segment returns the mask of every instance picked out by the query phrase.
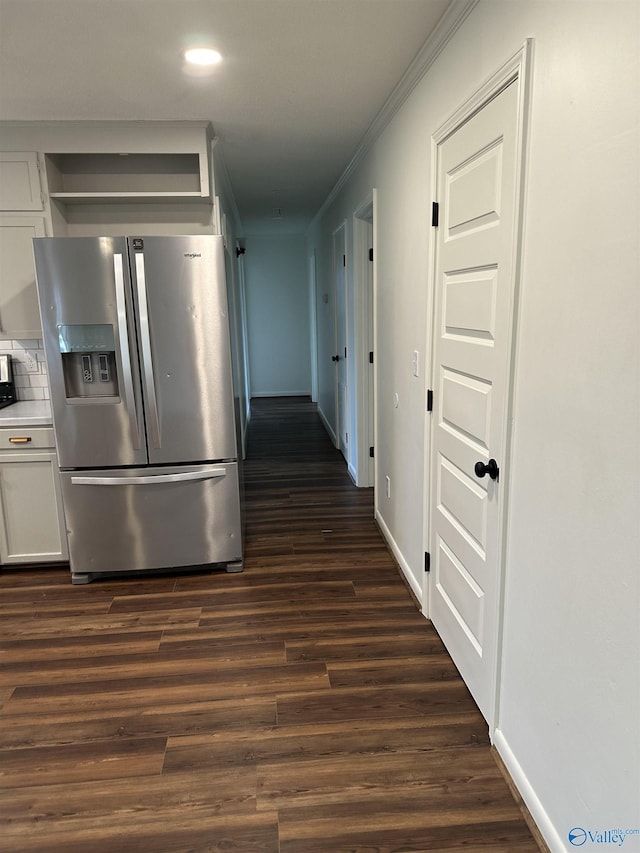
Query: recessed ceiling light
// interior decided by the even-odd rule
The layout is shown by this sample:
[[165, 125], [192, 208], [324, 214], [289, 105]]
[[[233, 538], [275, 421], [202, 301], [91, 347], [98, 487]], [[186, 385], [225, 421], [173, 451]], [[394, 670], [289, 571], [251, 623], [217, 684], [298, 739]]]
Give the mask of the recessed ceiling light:
[[214, 65], [220, 62], [222, 58], [220, 53], [212, 49], [206, 48], [196, 48], [192, 49], [186, 50], [184, 55], [187, 62], [197, 65], [205, 66]]

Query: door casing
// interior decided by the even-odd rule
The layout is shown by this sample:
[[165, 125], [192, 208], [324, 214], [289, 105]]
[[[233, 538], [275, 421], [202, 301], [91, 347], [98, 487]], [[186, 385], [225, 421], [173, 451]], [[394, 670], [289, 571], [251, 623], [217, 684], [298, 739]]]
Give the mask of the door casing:
[[342, 223], [333, 233], [333, 259], [335, 306], [335, 346], [334, 355], [336, 359], [334, 372], [335, 380], [336, 444], [343, 454], [348, 465], [350, 456], [349, 437], [349, 385], [348, 352], [347, 348], [349, 320], [347, 289], [347, 255], [346, 222]]
[[[375, 251], [376, 192], [374, 188], [370, 198], [358, 207], [353, 216], [353, 252], [354, 318], [355, 398], [356, 408], [355, 427], [357, 442], [357, 451], [352, 463], [355, 467], [352, 476], [358, 486], [374, 486], [375, 476], [374, 458], [370, 454], [370, 447], [375, 448], [375, 357], [370, 362], [369, 353], [375, 353], [374, 336], [375, 274], [376, 276]], [[373, 262], [369, 258], [370, 248], [374, 248]]]

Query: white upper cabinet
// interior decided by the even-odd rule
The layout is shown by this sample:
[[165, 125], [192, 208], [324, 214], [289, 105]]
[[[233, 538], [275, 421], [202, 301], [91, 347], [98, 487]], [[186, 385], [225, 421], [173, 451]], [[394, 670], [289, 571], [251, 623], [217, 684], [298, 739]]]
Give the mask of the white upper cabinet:
[[[213, 130], [207, 121], [172, 122], [57, 122], [0, 122], [0, 208], [13, 216], [41, 213], [46, 232], [54, 236], [92, 236], [219, 233], [214, 206], [215, 188], [211, 163]], [[10, 232], [5, 232], [5, 271], [14, 264], [6, 245], [11, 239]], [[9, 288], [14, 292], [19, 287], [14, 279]]]
[[30, 339], [39, 338], [41, 334], [32, 245], [32, 237], [45, 236], [46, 230], [37, 154], [33, 152], [0, 152], [0, 231], [0, 339]]
[[48, 129], [41, 142], [45, 156], [47, 190], [52, 200], [65, 205], [141, 202], [172, 203], [211, 200], [212, 192], [210, 169], [211, 145], [211, 127], [206, 122], [144, 122], [134, 123], [95, 122], [91, 123], [63, 123]]
[[208, 174], [197, 152], [186, 153], [74, 153], [48, 154], [46, 159], [48, 185], [50, 197], [68, 204], [97, 203], [113, 201], [134, 201], [167, 202], [201, 200], [210, 196]]
[[37, 156], [36, 152], [0, 152], [0, 210], [7, 211], [34, 211], [43, 209]]
[[0, 339], [36, 339], [41, 337], [41, 329], [32, 245], [32, 238], [46, 236], [44, 218], [33, 214], [23, 216], [0, 214]]

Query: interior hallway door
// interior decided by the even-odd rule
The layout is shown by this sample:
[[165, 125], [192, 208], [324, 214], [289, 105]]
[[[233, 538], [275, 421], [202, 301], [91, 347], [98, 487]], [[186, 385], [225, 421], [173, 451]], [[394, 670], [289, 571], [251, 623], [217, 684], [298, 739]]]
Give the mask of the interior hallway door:
[[349, 461], [348, 445], [349, 441], [348, 430], [348, 390], [347, 361], [347, 304], [346, 281], [346, 250], [345, 227], [343, 225], [334, 232], [334, 265], [336, 309], [336, 351], [333, 357], [336, 367], [336, 405], [338, 446], [346, 460]]
[[436, 248], [434, 331], [434, 397], [430, 476], [430, 616], [485, 718], [491, 723], [495, 703], [500, 605], [501, 553], [505, 459], [510, 376], [515, 270], [516, 183], [518, 170], [518, 81], [510, 84], [437, 146], [437, 197], [440, 201]]

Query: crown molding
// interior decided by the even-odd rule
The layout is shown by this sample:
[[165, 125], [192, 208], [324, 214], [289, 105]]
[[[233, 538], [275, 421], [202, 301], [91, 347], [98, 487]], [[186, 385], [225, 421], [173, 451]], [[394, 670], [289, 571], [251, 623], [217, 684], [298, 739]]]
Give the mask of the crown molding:
[[480, 0], [453, 0], [434, 30], [413, 60], [379, 111], [362, 139], [348, 164], [309, 226], [312, 227], [333, 201], [378, 138], [427, 72], [450, 40]]

